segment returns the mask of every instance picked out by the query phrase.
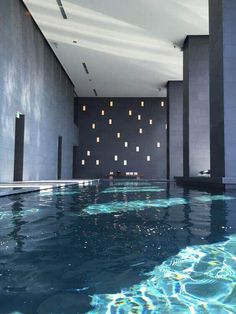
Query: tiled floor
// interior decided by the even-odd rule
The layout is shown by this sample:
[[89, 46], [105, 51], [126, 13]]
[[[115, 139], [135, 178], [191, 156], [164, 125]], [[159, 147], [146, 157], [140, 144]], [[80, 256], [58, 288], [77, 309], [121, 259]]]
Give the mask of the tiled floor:
[[17, 194], [28, 193], [36, 191], [44, 190], [49, 189], [71, 185], [87, 185], [92, 184], [99, 181], [100, 180], [95, 179], [95, 180], [91, 179], [89, 180], [70, 180], [40, 181], [33, 181], [15, 182], [11, 182], [1, 183], [0, 186], [0, 197], [2, 197]]

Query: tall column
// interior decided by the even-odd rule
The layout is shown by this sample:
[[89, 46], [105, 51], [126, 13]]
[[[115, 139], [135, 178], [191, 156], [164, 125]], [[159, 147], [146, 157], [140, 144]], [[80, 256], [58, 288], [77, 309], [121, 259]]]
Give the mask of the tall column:
[[171, 180], [176, 176], [183, 177], [183, 81], [169, 81], [167, 85], [167, 99], [168, 103], [167, 116], [168, 121], [167, 144], [167, 178]]
[[236, 183], [236, 36], [236, 0], [209, 0], [210, 36], [210, 103], [211, 149], [211, 167], [212, 177], [222, 179], [223, 183]]
[[188, 36], [185, 41], [184, 46], [184, 70], [183, 99], [183, 110], [184, 124], [183, 134], [184, 150], [184, 177], [196, 177], [200, 171], [210, 169], [210, 138], [209, 115], [209, 36]]

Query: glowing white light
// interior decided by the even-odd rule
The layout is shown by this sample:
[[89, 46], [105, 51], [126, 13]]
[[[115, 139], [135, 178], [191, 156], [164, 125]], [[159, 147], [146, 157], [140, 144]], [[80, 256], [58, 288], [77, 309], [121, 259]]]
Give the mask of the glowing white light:
[[85, 165], [85, 160], [81, 160], [81, 165]]
[[112, 125], [112, 119], [109, 119], [109, 125]]
[[136, 152], [139, 152], [140, 151], [140, 147], [138, 145], [136, 148]]
[[87, 156], [90, 156], [91, 154], [91, 152], [89, 151], [87, 151]]
[[96, 165], [99, 166], [100, 165], [100, 161], [98, 160], [96, 160]]
[[97, 143], [100, 143], [100, 137], [97, 137], [96, 140]]
[[157, 142], [157, 146], [159, 149], [160, 145], [160, 142]]
[[150, 125], [154, 124], [153, 123], [152, 119], [150, 119], [149, 122]]
[[127, 160], [124, 160], [123, 164], [125, 165], [123, 166], [127, 166]]
[[144, 101], [141, 101], [141, 107], [144, 107]]
[[138, 115], [138, 120], [141, 120], [141, 115]]
[[139, 134], [142, 134], [143, 133], [143, 129], [141, 127], [139, 130]]
[[129, 110], [129, 116], [132, 116], [132, 110]]
[[163, 101], [161, 101], [161, 107], [164, 107], [165, 106], [165, 102]]
[[126, 147], [128, 147], [128, 142], [125, 142], [124, 145]]
[[101, 113], [102, 116], [106, 115], [105, 114], [105, 110], [102, 110]]
[[150, 156], [147, 156], [147, 161], [150, 161], [151, 160]]
[[116, 154], [114, 157], [114, 161], [118, 161], [118, 156]]
[[86, 107], [85, 104], [82, 108], [83, 111], [86, 111]]
[[119, 133], [117, 133], [117, 138], [120, 138], [121, 136], [121, 134]]
[[113, 107], [113, 101], [110, 101], [110, 107]]
[[92, 124], [92, 129], [95, 129], [96, 127], [95, 123]]

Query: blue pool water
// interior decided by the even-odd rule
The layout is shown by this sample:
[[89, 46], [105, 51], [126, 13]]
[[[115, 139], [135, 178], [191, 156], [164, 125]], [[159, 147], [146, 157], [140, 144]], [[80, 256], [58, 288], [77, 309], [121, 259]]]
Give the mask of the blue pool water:
[[120, 181], [113, 184], [105, 181], [99, 185], [61, 188], [56, 190], [0, 198], [0, 314], [65, 314], [86, 313], [90, 314], [105, 313], [159, 313], [163, 314], [174, 313], [221, 314], [236, 313], [236, 192], [201, 191], [178, 187], [172, 184], [149, 181], [141, 182]]

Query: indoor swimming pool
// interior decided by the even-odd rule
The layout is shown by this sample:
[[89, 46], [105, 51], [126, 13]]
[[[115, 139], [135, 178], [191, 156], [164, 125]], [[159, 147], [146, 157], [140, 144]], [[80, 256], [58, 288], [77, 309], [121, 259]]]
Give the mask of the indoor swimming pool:
[[185, 314], [223, 314], [236, 313], [236, 191], [202, 191], [180, 187], [174, 184], [152, 181], [104, 181], [99, 184], [81, 187], [73, 186], [0, 198], [0, 314], [75, 314], [79, 313], [96, 314], [128, 314], [132, 313], [169, 314], [176, 313]]

